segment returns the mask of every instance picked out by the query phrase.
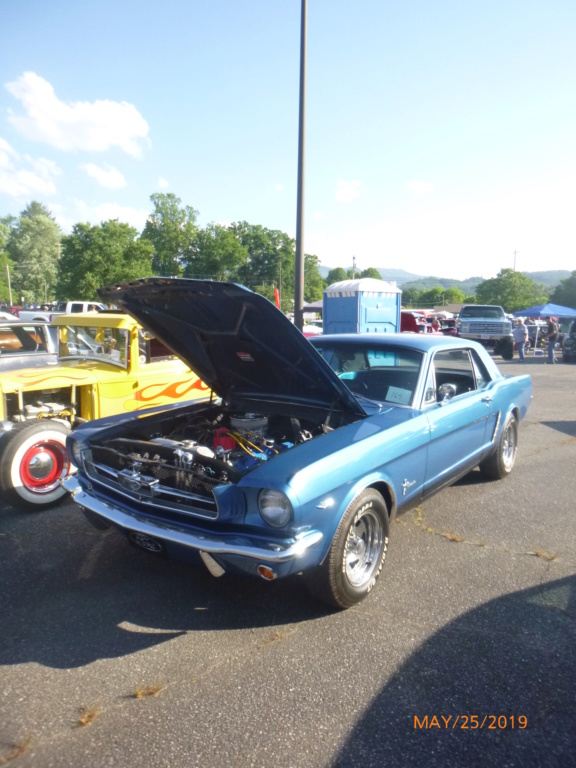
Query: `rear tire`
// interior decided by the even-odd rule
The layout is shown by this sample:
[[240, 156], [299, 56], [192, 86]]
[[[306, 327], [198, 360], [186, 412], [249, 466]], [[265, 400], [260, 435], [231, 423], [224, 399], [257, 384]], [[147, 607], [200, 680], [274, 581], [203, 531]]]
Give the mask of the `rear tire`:
[[66, 494], [60, 483], [70, 472], [70, 464], [65, 445], [66, 437], [71, 429], [66, 423], [50, 420], [39, 420], [31, 423], [17, 426], [5, 435], [0, 444], [0, 481], [6, 500], [15, 507], [27, 510], [40, 510], [57, 504]]
[[509, 414], [503, 429], [496, 449], [492, 455], [480, 464], [480, 469], [483, 475], [489, 479], [502, 479], [510, 474], [515, 463], [517, 450], [518, 438], [518, 423], [513, 414]]
[[376, 490], [369, 488], [358, 495], [348, 507], [334, 535], [330, 548], [322, 565], [308, 574], [306, 578], [308, 589], [314, 596], [335, 607], [342, 609], [348, 608], [364, 599], [370, 592], [380, 574], [387, 553], [389, 536], [389, 524], [387, 507], [383, 497]]

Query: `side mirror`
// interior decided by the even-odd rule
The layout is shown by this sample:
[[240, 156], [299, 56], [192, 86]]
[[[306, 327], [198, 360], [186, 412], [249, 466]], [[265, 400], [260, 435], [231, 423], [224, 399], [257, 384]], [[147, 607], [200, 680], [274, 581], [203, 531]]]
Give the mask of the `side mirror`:
[[456, 395], [457, 389], [456, 385], [449, 383], [439, 385], [438, 390], [439, 401], [443, 404], [450, 400]]

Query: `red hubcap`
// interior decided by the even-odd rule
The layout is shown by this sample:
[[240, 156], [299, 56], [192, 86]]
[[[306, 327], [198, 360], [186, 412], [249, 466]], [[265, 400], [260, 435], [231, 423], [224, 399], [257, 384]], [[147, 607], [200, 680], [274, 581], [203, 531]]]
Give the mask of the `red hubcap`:
[[51, 491], [68, 472], [69, 466], [69, 460], [64, 446], [54, 441], [47, 441], [32, 446], [23, 457], [20, 469], [20, 474], [23, 485], [32, 491], [40, 493]]

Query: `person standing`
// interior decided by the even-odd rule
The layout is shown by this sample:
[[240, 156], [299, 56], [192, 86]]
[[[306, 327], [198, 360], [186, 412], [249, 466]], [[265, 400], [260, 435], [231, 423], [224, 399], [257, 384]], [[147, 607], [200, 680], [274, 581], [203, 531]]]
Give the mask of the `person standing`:
[[558, 325], [549, 315], [545, 319], [547, 322], [547, 339], [548, 343], [547, 348], [547, 364], [553, 364], [557, 363], [554, 353], [556, 343], [558, 339]]
[[518, 350], [519, 362], [524, 363], [524, 354], [525, 346], [528, 341], [529, 335], [528, 329], [524, 323], [523, 319], [519, 317], [518, 324], [513, 331], [513, 338]]

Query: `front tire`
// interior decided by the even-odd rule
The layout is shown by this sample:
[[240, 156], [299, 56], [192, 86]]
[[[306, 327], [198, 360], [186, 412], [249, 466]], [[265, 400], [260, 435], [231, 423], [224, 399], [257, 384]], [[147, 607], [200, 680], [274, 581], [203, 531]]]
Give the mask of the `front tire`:
[[40, 510], [57, 504], [66, 494], [60, 483], [70, 471], [70, 464], [65, 445], [66, 437], [70, 430], [68, 424], [49, 420], [40, 420], [32, 423], [17, 426], [5, 435], [1, 445], [2, 451], [0, 458], [0, 481], [6, 500], [15, 507], [27, 510]]
[[496, 449], [492, 455], [480, 464], [480, 469], [483, 475], [489, 479], [502, 479], [510, 474], [515, 463], [517, 450], [518, 438], [518, 423], [513, 414], [509, 414], [503, 429]]
[[369, 488], [360, 493], [348, 507], [335, 533], [329, 550], [324, 561], [320, 567], [308, 575], [307, 584], [309, 591], [324, 602], [341, 609], [349, 608], [364, 599], [371, 590], [380, 574], [387, 553], [389, 536], [389, 526], [388, 511], [384, 499], [376, 490]]

